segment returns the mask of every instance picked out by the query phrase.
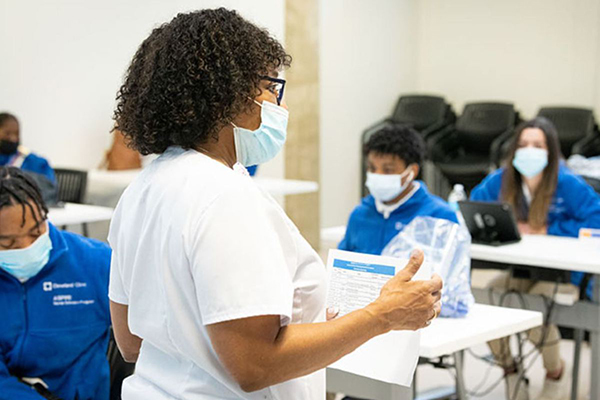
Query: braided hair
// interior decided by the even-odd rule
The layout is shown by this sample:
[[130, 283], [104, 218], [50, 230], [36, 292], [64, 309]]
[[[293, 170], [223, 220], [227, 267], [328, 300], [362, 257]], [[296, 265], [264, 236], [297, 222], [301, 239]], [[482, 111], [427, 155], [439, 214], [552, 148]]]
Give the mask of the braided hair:
[[3, 166], [0, 169], [0, 209], [11, 206], [18, 205], [22, 207], [23, 214], [21, 227], [25, 225], [26, 207], [29, 208], [37, 224], [43, 222], [47, 217], [48, 209], [42, 198], [40, 191], [33, 179], [19, 168]]

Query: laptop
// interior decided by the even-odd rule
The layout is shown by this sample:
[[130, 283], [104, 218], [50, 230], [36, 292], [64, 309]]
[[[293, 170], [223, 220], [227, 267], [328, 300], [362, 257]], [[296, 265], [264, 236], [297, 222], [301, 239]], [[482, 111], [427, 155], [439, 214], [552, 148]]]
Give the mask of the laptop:
[[517, 242], [521, 240], [514, 214], [511, 206], [507, 204], [484, 202], [462, 201], [458, 203], [461, 212], [472, 238], [473, 243], [497, 246]]

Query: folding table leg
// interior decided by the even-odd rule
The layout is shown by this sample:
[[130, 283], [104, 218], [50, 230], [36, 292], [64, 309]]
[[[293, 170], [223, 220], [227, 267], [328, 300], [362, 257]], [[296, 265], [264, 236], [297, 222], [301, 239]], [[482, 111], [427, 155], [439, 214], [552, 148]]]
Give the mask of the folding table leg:
[[577, 400], [578, 394], [578, 384], [579, 374], [580, 358], [582, 342], [584, 338], [584, 330], [580, 329], [574, 329], [574, 338], [575, 344], [572, 377], [571, 400]]
[[464, 351], [460, 351], [453, 354], [455, 364], [456, 374], [456, 385], [457, 395], [459, 400], [467, 400], [468, 398], [465, 386], [464, 375]]

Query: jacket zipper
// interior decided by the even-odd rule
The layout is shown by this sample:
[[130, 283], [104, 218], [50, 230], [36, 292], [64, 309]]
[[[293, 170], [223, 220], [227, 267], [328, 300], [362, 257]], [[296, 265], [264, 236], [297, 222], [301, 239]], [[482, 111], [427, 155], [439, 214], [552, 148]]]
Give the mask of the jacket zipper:
[[381, 253], [386, 246], [387, 244], [385, 241], [386, 237], [386, 233], [388, 228], [389, 219], [384, 219], [384, 222], [380, 240], [380, 244], [383, 244], [383, 246], [378, 254], [379, 255], [381, 255]]
[[23, 339], [19, 353], [19, 362], [23, 361], [22, 360], [23, 353], [25, 348], [25, 342], [27, 339], [27, 335], [29, 326], [27, 304], [27, 294], [25, 288], [25, 284], [21, 284], [22, 296], [23, 301], [23, 305], [25, 324]]

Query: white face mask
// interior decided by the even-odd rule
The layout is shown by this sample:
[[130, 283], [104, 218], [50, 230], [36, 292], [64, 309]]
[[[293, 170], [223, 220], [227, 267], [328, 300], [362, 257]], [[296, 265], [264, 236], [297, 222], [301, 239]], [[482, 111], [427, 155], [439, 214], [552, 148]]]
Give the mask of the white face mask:
[[531, 147], [526, 147], [524, 148], [519, 148], [516, 152], [512, 163], [519, 173], [527, 178], [531, 178], [539, 174], [544, 170], [548, 163], [548, 151], [544, 149]]
[[34, 241], [29, 247], [21, 249], [7, 250], [0, 251], [0, 267], [20, 280], [25, 281], [34, 276], [48, 263], [52, 246], [49, 234], [49, 229], [47, 226], [46, 232]]
[[261, 123], [258, 129], [254, 131], [236, 126], [232, 123], [234, 127], [234, 136], [237, 161], [246, 167], [264, 163], [275, 157], [280, 151], [286, 140], [289, 114], [286, 109], [271, 102], [265, 101], [262, 104], [254, 100], [255, 103], [261, 107]]
[[[367, 172], [367, 176], [366, 185], [373, 197], [382, 202], [386, 202], [392, 200], [397, 197], [407, 189], [414, 178], [414, 172], [408, 169], [401, 174], [379, 174]], [[405, 176], [404, 183], [402, 181]]]

